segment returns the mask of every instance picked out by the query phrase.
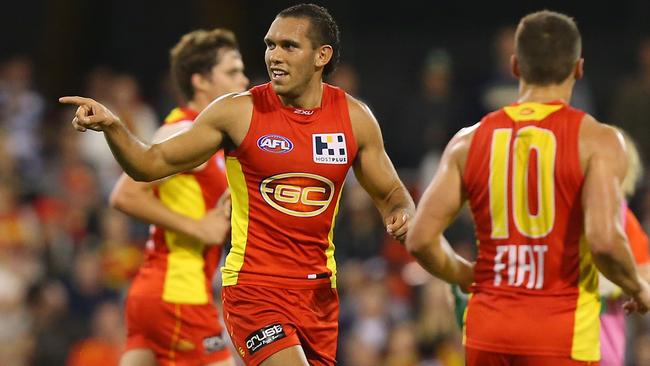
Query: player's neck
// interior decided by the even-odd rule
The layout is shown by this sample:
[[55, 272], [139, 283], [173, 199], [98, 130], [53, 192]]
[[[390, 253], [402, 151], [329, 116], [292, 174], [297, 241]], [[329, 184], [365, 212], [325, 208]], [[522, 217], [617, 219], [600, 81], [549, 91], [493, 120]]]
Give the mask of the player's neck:
[[523, 103], [528, 102], [545, 103], [558, 100], [568, 104], [571, 98], [573, 86], [575, 82], [574, 80], [568, 80], [560, 84], [554, 84], [541, 86], [520, 81], [519, 88], [519, 95], [518, 102]]
[[296, 91], [296, 93], [291, 95], [278, 95], [283, 105], [290, 107], [302, 109], [314, 109], [321, 106], [323, 91], [323, 86], [320, 78], [317, 80], [312, 80], [301, 90]]
[[205, 93], [199, 92], [195, 92], [194, 97], [187, 103], [187, 107], [197, 112], [201, 112], [204, 109], [211, 103], [213, 99], [209, 98]]

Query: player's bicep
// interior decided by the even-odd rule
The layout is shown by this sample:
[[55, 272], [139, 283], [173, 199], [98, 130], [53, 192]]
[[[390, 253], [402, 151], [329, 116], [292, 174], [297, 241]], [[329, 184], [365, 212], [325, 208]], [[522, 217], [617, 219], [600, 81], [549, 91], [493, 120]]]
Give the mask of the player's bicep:
[[196, 120], [189, 129], [180, 131], [161, 142], [152, 146], [158, 149], [165, 163], [173, 167], [176, 172], [182, 172], [196, 167], [208, 160], [211, 156], [215, 154], [222, 145], [224, 137], [223, 132], [215, 126], [215, 122], [210, 118], [220, 118], [219, 116], [211, 113], [206, 114], [202, 113]]
[[393, 165], [384, 148], [382, 135], [378, 123], [369, 112], [359, 117], [360, 122], [356, 134], [359, 148], [357, 154], [353, 167], [355, 175], [360, 183], [368, 193], [375, 201], [388, 199], [391, 193], [403, 186]]
[[626, 160], [623, 147], [615, 135], [605, 132], [594, 136], [595, 147], [589, 159], [585, 173], [582, 195], [582, 202], [584, 213], [585, 234], [592, 247], [608, 246], [615, 241], [616, 237], [623, 234], [622, 224], [620, 218], [620, 210], [623, 198], [621, 184], [626, 168]]

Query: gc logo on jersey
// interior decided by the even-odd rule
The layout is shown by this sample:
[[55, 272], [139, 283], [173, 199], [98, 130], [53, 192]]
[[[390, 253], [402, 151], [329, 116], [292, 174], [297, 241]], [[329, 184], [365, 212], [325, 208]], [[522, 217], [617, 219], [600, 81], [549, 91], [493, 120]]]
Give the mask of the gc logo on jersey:
[[348, 162], [346, 145], [345, 140], [345, 135], [342, 133], [333, 133], [329, 134], [312, 134], [313, 142], [313, 160], [315, 163], [326, 164], [345, 164]]
[[272, 207], [279, 211], [292, 216], [301, 217], [311, 217], [316, 216], [325, 211], [331, 202], [334, 194], [334, 184], [328, 179], [318, 175], [307, 173], [284, 173], [269, 177], [263, 180], [260, 186], [260, 192], [264, 200]]
[[257, 140], [257, 144], [259, 148], [265, 151], [273, 153], [286, 153], [290, 152], [293, 148], [293, 143], [287, 138], [283, 136], [271, 134], [266, 135], [262, 136]]

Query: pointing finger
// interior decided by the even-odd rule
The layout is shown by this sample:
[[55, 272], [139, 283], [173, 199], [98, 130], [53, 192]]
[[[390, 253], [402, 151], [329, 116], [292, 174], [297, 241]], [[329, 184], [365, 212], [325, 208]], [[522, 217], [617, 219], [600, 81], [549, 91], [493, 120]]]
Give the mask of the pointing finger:
[[90, 98], [83, 97], [77, 96], [64, 96], [66, 97], [61, 97], [59, 98], [59, 102], [65, 104], [71, 104], [81, 106], [81, 105], [90, 104], [94, 102], [94, 100]]

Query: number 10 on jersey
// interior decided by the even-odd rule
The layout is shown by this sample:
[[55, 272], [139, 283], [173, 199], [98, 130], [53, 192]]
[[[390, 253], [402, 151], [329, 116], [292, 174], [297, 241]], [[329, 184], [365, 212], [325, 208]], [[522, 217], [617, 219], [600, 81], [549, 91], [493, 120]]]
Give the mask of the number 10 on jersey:
[[[509, 227], [509, 216], [513, 219], [517, 231], [528, 238], [542, 238], [549, 234], [553, 228], [555, 219], [555, 165], [557, 145], [555, 135], [549, 130], [533, 126], [527, 126], [516, 131], [516, 136], [512, 138], [513, 132], [512, 128], [495, 129], [492, 136], [490, 159], [489, 190], [490, 212], [492, 228], [491, 233], [491, 239], [506, 239], [510, 238]], [[532, 212], [530, 203], [531, 187], [536, 187], [537, 207], [536, 212]], [[533, 154], [536, 154], [536, 181], [531, 182], [529, 175]], [[512, 209], [509, 213], [509, 199], [512, 203]], [[508, 175], [509, 169], [512, 169], [510, 182]]]

